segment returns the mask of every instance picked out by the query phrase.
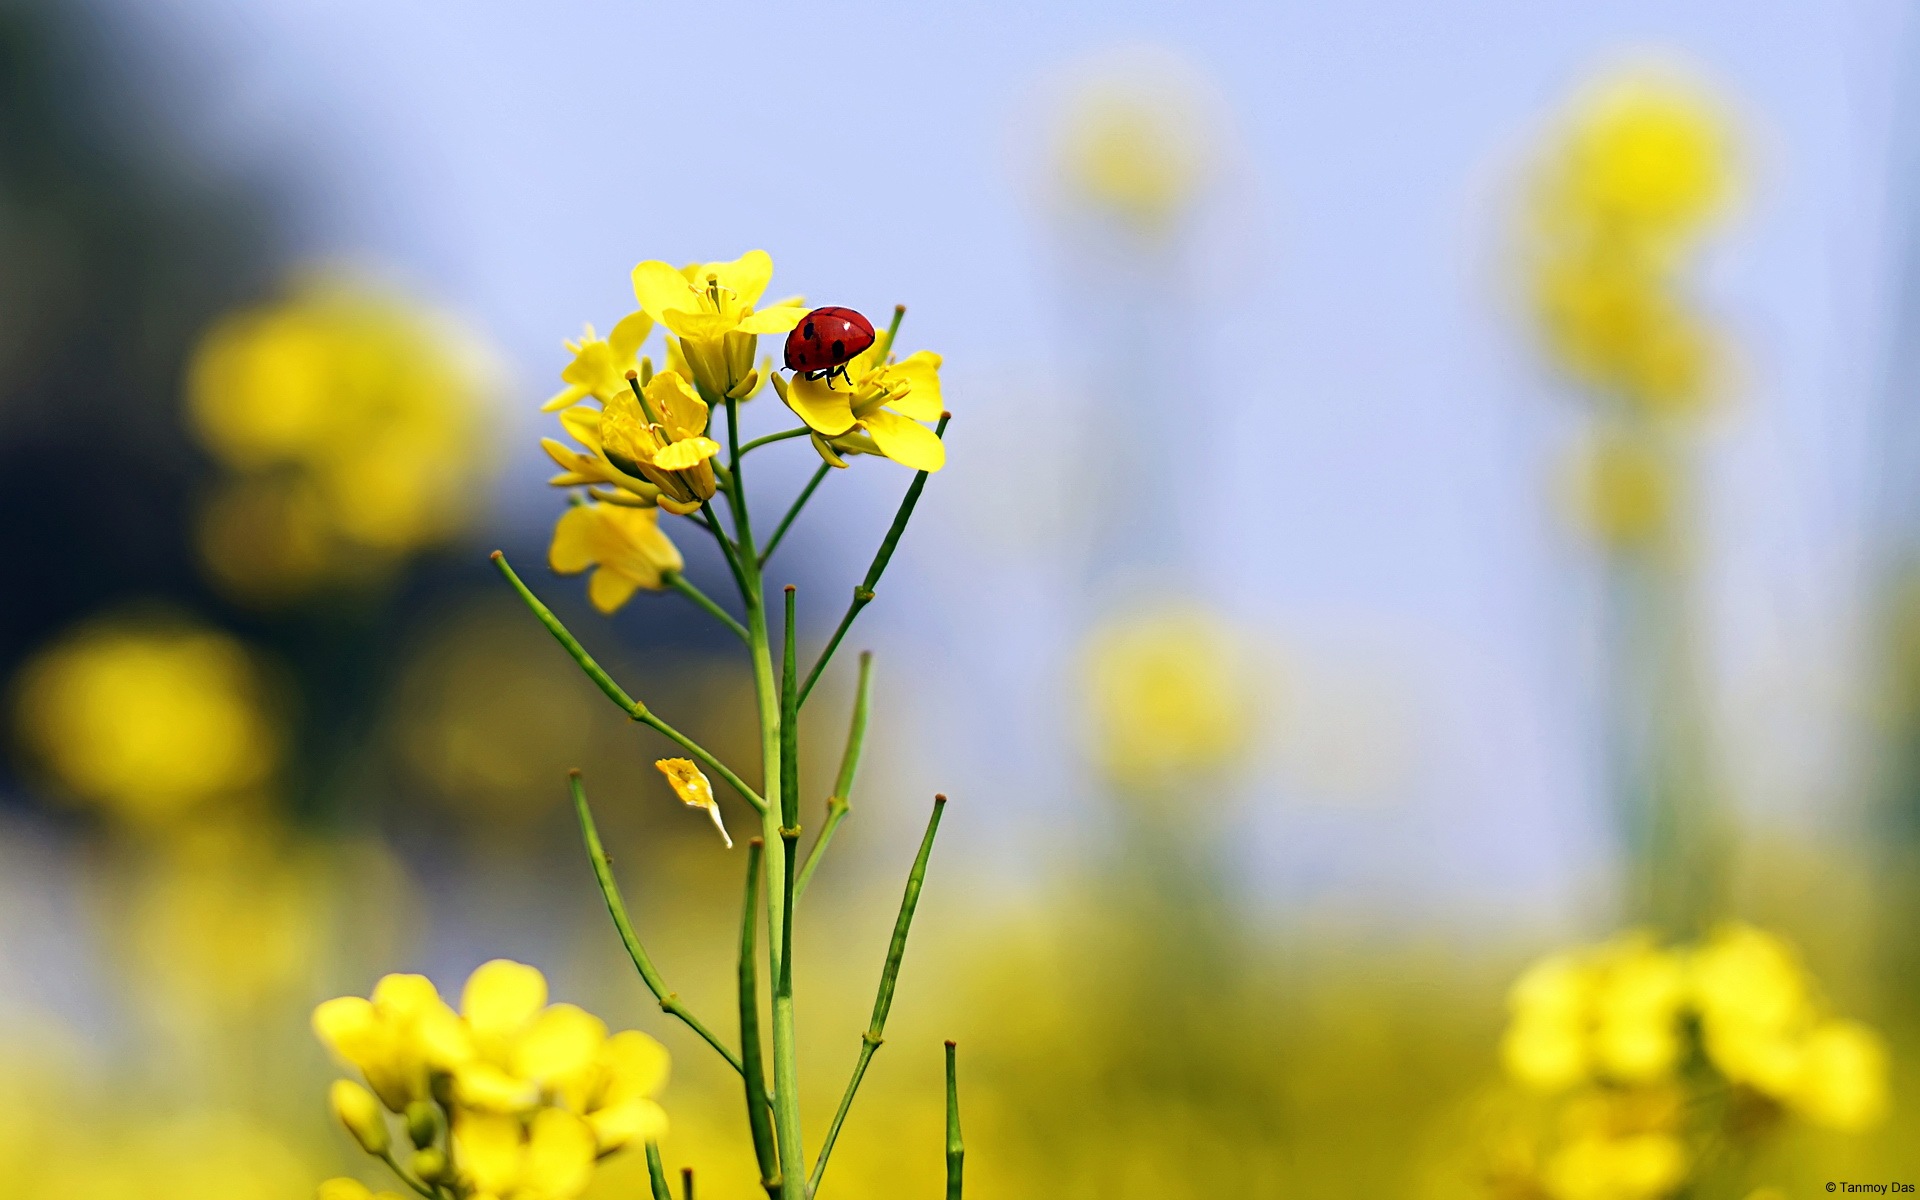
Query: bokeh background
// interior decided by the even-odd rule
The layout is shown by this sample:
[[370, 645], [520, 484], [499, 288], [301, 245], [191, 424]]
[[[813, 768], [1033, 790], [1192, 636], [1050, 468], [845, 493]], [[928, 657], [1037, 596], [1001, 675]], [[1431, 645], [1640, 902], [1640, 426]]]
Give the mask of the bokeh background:
[[[943, 353], [951, 455], [853, 642], [879, 656], [870, 762], [799, 935], [810, 1122], [820, 1122], [854, 1056], [903, 873], [932, 791], [953, 796], [885, 1048], [834, 1162], [845, 1194], [931, 1194], [940, 1173], [939, 1039], [962, 1040], [970, 1180], [982, 1196], [1500, 1195], [1477, 1151], [1499, 1094], [1508, 985], [1530, 960], [1640, 922], [1620, 726], [1685, 727], [1689, 778], [1715, 811], [1713, 915], [1744, 918], [1792, 943], [1832, 1008], [1871, 1023], [1888, 1052], [1891, 1101], [1859, 1132], [1790, 1127], [1707, 1196], [1919, 1175], [1919, 667], [1909, 572], [1920, 530], [1915, 244], [1920, 25], [1901, 3], [942, 6], [266, 4], [224, 0], [0, 3], [0, 612], [0, 1193], [39, 1197], [289, 1198], [358, 1163], [323, 1100], [333, 1068], [306, 1028], [313, 1003], [416, 969], [451, 989], [485, 958], [535, 962], [562, 996], [662, 1038], [675, 1054], [668, 1164], [697, 1166], [713, 1195], [752, 1194], [733, 1085], [625, 970], [564, 805], [566, 768], [583, 767], [654, 954], [682, 994], [725, 1008], [738, 863], [652, 772], [653, 745], [607, 707], [498, 582], [486, 551], [537, 564], [561, 502], [538, 444], [569, 336], [629, 312], [632, 264], [773, 254], [776, 294], [908, 314], [902, 343]], [[1568, 498], [1596, 390], [1554, 340], [1526, 254], [1540, 169], [1594, 81], [1644, 69], [1688, 82], [1725, 136], [1725, 195], [1669, 270], [1716, 348], [1713, 400], [1678, 436], [1666, 483], [1688, 495], [1683, 604], [1638, 634], [1616, 618], [1621, 545]], [[751, 760], [751, 681], [732, 645], [675, 596], [642, 596], [611, 620], [591, 612], [580, 584], [533, 568], [528, 577], [631, 689], [728, 758]], [[831, 481], [782, 551], [808, 639], [827, 633], [909, 475], [875, 458]], [[850, 680], [830, 678], [810, 715], [809, 795], [822, 796]], [[1617, 665], [1645, 649], [1689, 663], [1684, 698], [1649, 706]], [[757, 487], [792, 491], [814, 466], [799, 441], [762, 452]], [[686, 537], [690, 576], [718, 591], [721, 565]], [[617, 1167], [593, 1195], [639, 1194], [641, 1174]]]

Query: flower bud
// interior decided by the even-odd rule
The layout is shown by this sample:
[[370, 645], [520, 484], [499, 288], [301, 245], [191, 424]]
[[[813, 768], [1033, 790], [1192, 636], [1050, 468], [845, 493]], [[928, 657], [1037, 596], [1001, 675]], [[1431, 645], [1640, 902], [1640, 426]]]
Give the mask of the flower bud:
[[330, 1092], [330, 1104], [335, 1115], [368, 1154], [382, 1155], [390, 1146], [390, 1137], [379, 1102], [368, 1089], [352, 1081], [343, 1079], [335, 1081]]
[[409, 1137], [415, 1147], [422, 1148], [429, 1146], [436, 1138], [439, 1128], [439, 1116], [437, 1107], [430, 1101], [420, 1100], [412, 1103], [406, 1108], [405, 1117]]
[[410, 1167], [413, 1173], [424, 1182], [431, 1184], [444, 1178], [447, 1173], [449, 1165], [446, 1155], [442, 1150], [434, 1147], [427, 1147], [416, 1150], [410, 1159]]

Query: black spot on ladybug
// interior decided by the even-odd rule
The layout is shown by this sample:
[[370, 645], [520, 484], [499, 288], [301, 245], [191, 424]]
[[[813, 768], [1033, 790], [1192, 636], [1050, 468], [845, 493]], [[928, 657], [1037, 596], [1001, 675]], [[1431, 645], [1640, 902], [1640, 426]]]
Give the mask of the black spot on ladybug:
[[847, 358], [844, 339], [835, 339], [832, 344], [832, 352], [834, 359], [843, 361]]
[[805, 323], [802, 336], [809, 341], [816, 340], [816, 332], [814, 322], [810, 320]]

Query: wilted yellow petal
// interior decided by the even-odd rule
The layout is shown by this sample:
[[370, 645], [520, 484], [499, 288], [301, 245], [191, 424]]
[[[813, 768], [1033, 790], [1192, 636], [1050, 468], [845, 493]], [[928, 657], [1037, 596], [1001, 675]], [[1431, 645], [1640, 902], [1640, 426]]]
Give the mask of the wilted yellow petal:
[[522, 1170], [523, 1181], [547, 1200], [569, 1200], [584, 1191], [592, 1176], [597, 1149], [596, 1137], [591, 1128], [579, 1117], [560, 1109], [546, 1108], [537, 1113], [531, 1123], [527, 1150]]
[[883, 409], [870, 414], [863, 419], [866, 430], [880, 450], [887, 458], [916, 470], [937, 471], [943, 468], [946, 456], [943, 441], [931, 430], [915, 421]]
[[571, 1004], [554, 1004], [541, 1013], [518, 1042], [513, 1057], [513, 1070], [521, 1076], [548, 1082], [569, 1080], [592, 1067], [607, 1037], [607, 1027], [601, 1019]]
[[688, 806], [706, 809], [730, 849], [732, 844], [730, 836], [726, 830], [708, 779], [691, 760], [682, 758], [656, 760], [656, 767], [663, 774], [678, 797]]
[[545, 978], [537, 968], [510, 960], [495, 959], [477, 968], [469, 978], [463, 992], [461, 1011], [479, 1039], [484, 1040], [518, 1035], [547, 1003], [547, 984]]
[[453, 1129], [455, 1160], [479, 1190], [505, 1194], [519, 1184], [526, 1155], [520, 1122], [517, 1117], [502, 1114], [462, 1111], [456, 1119]]

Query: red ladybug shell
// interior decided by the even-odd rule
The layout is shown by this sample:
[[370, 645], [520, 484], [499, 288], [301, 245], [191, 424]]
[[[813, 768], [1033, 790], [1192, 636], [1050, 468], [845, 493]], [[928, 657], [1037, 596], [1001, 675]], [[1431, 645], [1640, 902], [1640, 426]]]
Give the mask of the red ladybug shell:
[[808, 373], [826, 371], [843, 365], [871, 346], [875, 340], [874, 327], [861, 313], [847, 307], [829, 306], [810, 311], [789, 334], [785, 344], [785, 364], [790, 370]]

